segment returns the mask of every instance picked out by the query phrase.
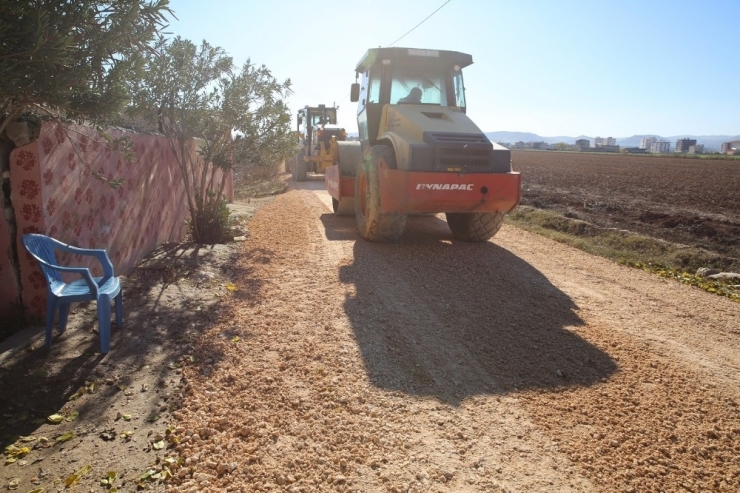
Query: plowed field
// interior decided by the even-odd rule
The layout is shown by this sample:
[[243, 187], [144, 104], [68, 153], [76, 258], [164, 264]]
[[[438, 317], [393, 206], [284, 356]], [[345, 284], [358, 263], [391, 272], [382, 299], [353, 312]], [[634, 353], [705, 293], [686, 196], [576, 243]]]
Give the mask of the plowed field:
[[713, 160], [609, 154], [513, 151], [512, 156], [514, 168], [523, 174], [522, 204], [556, 211], [569, 217], [581, 219], [597, 225], [630, 230], [682, 244], [700, 247], [723, 256], [740, 260], [740, 160]]

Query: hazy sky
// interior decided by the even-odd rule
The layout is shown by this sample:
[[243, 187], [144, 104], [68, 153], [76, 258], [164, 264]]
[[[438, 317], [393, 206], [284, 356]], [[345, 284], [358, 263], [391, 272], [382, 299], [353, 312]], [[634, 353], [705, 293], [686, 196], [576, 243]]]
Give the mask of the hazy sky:
[[294, 93], [287, 99], [294, 114], [302, 106], [338, 103], [340, 124], [352, 132], [356, 131], [355, 105], [348, 100], [355, 66], [368, 48], [390, 45], [443, 5], [442, 9], [392, 46], [454, 50], [472, 54], [475, 63], [464, 71], [469, 115], [483, 131], [524, 131], [546, 136], [599, 136], [628, 137], [636, 134], [681, 135], [740, 135], [740, 0], [622, 0], [618, 1], [554, 0], [361, 0], [322, 2], [306, 0], [213, 0], [169, 0], [176, 16], [167, 31], [198, 43], [204, 39], [225, 49], [240, 65], [250, 58], [254, 64], [265, 64], [279, 80], [291, 79]]

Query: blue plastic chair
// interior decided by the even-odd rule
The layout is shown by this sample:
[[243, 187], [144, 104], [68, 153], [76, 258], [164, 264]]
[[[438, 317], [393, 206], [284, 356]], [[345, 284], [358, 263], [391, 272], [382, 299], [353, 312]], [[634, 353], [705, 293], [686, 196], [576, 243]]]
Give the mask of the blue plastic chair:
[[[52, 328], [56, 309], [59, 308], [59, 333], [65, 332], [70, 303], [94, 300], [97, 304], [101, 351], [104, 354], [108, 353], [110, 344], [110, 333], [111, 301], [115, 298], [116, 310], [116, 327], [122, 328], [122, 293], [120, 279], [114, 276], [113, 267], [105, 249], [85, 249], [72, 246], [41, 234], [25, 234], [22, 238], [23, 245], [38, 262], [48, 282], [46, 324], [46, 347], [50, 350], [52, 339]], [[70, 253], [96, 257], [101, 263], [104, 275], [100, 277], [93, 277], [89, 268], [81, 267], [67, 267], [58, 265], [55, 254], [57, 250]], [[62, 282], [62, 273], [78, 273], [82, 278], [68, 283]]]

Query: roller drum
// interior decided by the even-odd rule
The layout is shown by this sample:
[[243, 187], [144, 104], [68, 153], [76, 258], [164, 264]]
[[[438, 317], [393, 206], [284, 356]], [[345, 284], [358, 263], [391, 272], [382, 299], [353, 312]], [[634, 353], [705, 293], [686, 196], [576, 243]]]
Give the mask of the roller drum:
[[356, 176], [357, 169], [362, 156], [362, 150], [360, 142], [356, 141], [343, 141], [338, 143], [338, 149], [339, 157], [338, 164], [342, 175], [347, 176]]

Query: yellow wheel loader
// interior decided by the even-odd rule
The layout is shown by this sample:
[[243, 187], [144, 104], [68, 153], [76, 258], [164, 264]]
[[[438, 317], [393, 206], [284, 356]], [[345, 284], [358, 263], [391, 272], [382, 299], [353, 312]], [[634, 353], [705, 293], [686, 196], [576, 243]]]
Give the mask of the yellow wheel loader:
[[375, 48], [367, 51], [355, 68], [357, 82], [351, 86], [351, 102], [358, 102], [357, 119], [360, 142], [339, 143], [339, 162], [325, 171], [326, 187], [332, 197], [335, 214], [354, 214], [361, 236], [370, 241], [396, 241], [402, 236], [408, 213], [444, 213], [453, 236], [462, 241], [487, 241], [501, 228], [505, 214], [519, 203], [521, 174], [512, 171], [509, 150], [490, 141], [467, 115], [462, 69], [473, 63], [471, 55], [454, 51], [401, 48]]
[[315, 173], [324, 173], [326, 169], [338, 162], [338, 142], [346, 140], [347, 136], [345, 129], [337, 126], [337, 107], [327, 107], [323, 104], [316, 107], [307, 106], [299, 110], [297, 116], [297, 131], [300, 147], [291, 167], [292, 174], [294, 181], [306, 181], [308, 171]]

